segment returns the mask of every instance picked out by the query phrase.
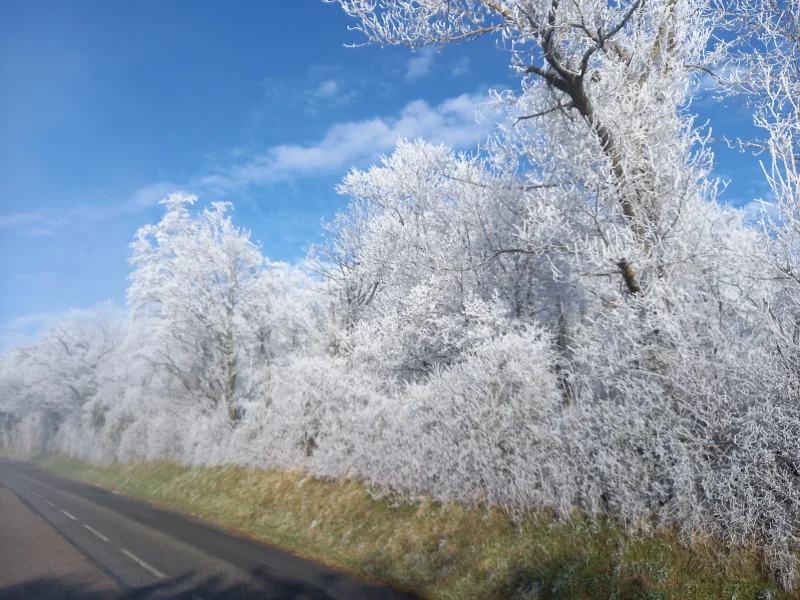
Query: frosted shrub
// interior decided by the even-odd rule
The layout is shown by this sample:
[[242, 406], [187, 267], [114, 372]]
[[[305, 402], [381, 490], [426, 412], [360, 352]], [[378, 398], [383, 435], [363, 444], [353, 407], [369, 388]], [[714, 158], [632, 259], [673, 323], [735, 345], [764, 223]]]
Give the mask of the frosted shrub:
[[348, 472], [356, 449], [360, 452], [371, 452], [368, 441], [370, 433], [358, 425], [365, 425], [361, 417], [375, 406], [382, 406], [383, 397], [376, 386], [376, 380], [366, 370], [349, 366], [347, 359], [327, 359], [298, 357], [281, 371], [270, 391], [271, 400], [264, 432], [268, 438], [277, 438], [287, 454], [297, 456], [299, 463], [312, 465], [319, 474], [338, 476]]
[[561, 400], [552, 368], [550, 341], [541, 329], [530, 327], [518, 332], [511, 332], [476, 347], [458, 364], [449, 369], [436, 371], [427, 382], [410, 385], [399, 394], [381, 417], [386, 424], [375, 456], [392, 457], [387, 461], [373, 461], [369, 474], [370, 479], [417, 493], [432, 494], [440, 499], [455, 498], [469, 502], [482, 501], [509, 506], [524, 499], [518, 476], [521, 468], [529, 461], [531, 451], [539, 442], [532, 433], [554, 412], [558, 412]]

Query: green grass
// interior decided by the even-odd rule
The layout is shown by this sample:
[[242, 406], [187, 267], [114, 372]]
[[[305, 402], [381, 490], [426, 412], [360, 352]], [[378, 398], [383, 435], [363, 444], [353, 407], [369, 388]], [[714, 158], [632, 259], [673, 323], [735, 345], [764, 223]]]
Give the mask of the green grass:
[[777, 589], [759, 553], [751, 550], [721, 551], [709, 542], [686, 548], [669, 532], [633, 537], [613, 523], [578, 517], [564, 523], [545, 516], [532, 516], [517, 526], [499, 510], [423, 501], [410, 503], [386, 494], [379, 498], [363, 483], [344, 481], [322, 481], [298, 472], [261, 471], [232, 466], [189, 468], [165, 461], [95, 466], [64, 456], [39, 456], [32, 460], [44, 469], [207, 518], [294, 553], [432, 600], [613, 599], [782, 599], [796, 597]]

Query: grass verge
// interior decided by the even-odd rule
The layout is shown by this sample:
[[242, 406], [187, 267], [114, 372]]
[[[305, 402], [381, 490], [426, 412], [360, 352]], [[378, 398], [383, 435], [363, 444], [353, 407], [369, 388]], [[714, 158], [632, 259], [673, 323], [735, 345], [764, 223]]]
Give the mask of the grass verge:
[[545, 516], [532, 516], [517, 526], [499, 510], [423, 501], [412, 503], [389, 496], [377, 497], [361, 482], [321, 481], [297, 472], [262, 471], [233, 466], [190, 468], [166, 461], [95, 466], [60, 454], [30, 459], [44, 469], [207, 518], [294, 553], [431, 600], [614, 599], [725, 599], [782, 600], [793, 596], [777, 589], [758, 552], [746, 550], [722, 551], [709, 542], [686, 548], [669, 532], [633, 537], [612, 523], [577, 517], [564, 523]]

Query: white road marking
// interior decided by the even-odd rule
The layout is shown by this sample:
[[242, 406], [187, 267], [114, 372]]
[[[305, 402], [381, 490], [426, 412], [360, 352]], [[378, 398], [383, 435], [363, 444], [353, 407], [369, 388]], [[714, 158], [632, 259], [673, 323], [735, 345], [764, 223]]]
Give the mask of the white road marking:
[[192, 600], [205, 600], [201, 597], [193, 594], [192, 596]]
[[41, 498], [41, 496], [37, 493], [34, 491], [32, 491], [32, 494], [38, 498], [42, 499]]
[[22, 483], [22, 487], [28, 491], [32, 491], [31, 489], [23, 484]]
[[62, 509], [60, 509], [60, 513], [61, 512], [71, 519], [74, 520], [78, 520], [77, 518], [66, 511]]
[[156, 569], [136, 556], [124, 548], [120, 550], [124, 554], [154, 575], [159, 578], [166, 578], [166, 575]]
[[52, 507], [56, 507], [57, 506], [48, 500], [43, 498], [42, 499], [43, 501]]
[[108, 538], [99, 532], [88, 525], [84, 524], [84, 527], [92, 533], [103, 541], [108, 543], [109, 539]]

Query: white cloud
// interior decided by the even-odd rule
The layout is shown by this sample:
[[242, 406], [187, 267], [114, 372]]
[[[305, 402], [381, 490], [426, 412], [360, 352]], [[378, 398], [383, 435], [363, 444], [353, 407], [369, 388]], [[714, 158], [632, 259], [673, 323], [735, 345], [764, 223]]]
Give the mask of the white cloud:
[[0, 331], [0, 353], [5, 352], [14, 348], [24, 346], [34, 341], [34, 337], [31, 335], [19, 332], [6, 332]]
[[453, 77], [457, 77], [467, 73], [470, 69], [470, 61], [469, 57], [463, 57], [455, 63], [452, 69], [451, 74]]
[[0, 228], [13, 227], [18, 227], [32, 224], [41, 220], [44, 214], [40, 212], [18, 212], [4, 215], [0, 215]]
[[779, 223], [781, 220], [780, 208], [774, 203], [761, 200], [754, 200], [741, 207], [745, 214], [745, 220], [753, 224], [759, 224], [763, 220], [768, 222]]
[[43, 271], [39, 272], [11, 272], [11, 280], [17, 283], [35, 285], [40, 285], [50, 283], [56, 278], [55, 274], [50, 271]]
[[152, 206], [169, 193], [181, 188], [171, 182], [158, 182], [138, 189], [120, 202], [96, 204], [78, 204], [66, 209], [51, 209], [32, 212], [20, 212], [0, 215], [0, 229], [7, 228], [17, 230], [28, 235], [47, 236], [68, 230], [82, 229], [88, 225], [104, 222], [129, 214], [135, 213]]
[[32, 313], [15, 317], [4, 322], [0, 322], [0, 352], [3, 352], [15, 346], [23, 345], [34, 341], [35, 337], [44, 331], [63, 323], [75, 321], [79, 322], [95, 318], [98, 310], [106, 317], [122, 322], [128, 315], [126, 308], [117, 306], [109, 300], [87, 308], [69, 308], [63, 311]]
[[14, 347], [21, 346], [33, 342], [37, 334], [63, 321], [87, 313], [82, 309], [69, 309], [61, 312], [45, 312], [22, 315], [0, 323], [0, 352], [4, 352]]
[[61, 315], [54, 313], [44, 312], [46, 313], [34, 313], [14, 318], [4, 323], [1, 328], [9, 332], [19, 332], [31, 328], [38, 328], [53, 322]]
[[444, 143], [458, 149], [465, 149], [475, 145], [493, 128], [495, 120], [479, 121], [476, 114], [478, 106], [487, 100], [485, 94], [464, 94], [433, 106], [420, 99], [406, 105], [396, 117], [377, 117], [365, 120], [334, 124], [318, 142], [309, 145], [291, 144], [277, 145], [243, 163], [225, 167], [219, 173], [200, 178], [197, 183], [215, 188], [232, 188], [240, 186], [290, 180], [298, 176], [344, 171], [352, 166], [375, 160], [383, 153], [390, 152], [400, 138], [412, 139], [421, 138], [434, 143]]
[[313, 116], [318, 115], [337, 107], [352, 104], [358, 101], [364, 89], [375, 86], [366, 82], [364, 76], [357, 76], [339, 67], [316, 66], [309, 68], [309, 73], [287, 77], [268, 77], [261, 82], [263, 93], [250, 110], [247, 119], [250, 126], [259, 129], [269, 127], [273, 124], [283, 123], [298, 113]]
[[433, 62], [436, 52], [436, 48], [432, 46], [427, 46], [416, 51], [406, 62], [406, 70], [405, 79], [408, 81], [414, 81], [430, 75], [432, 68]]
[[339, 90], [339, 84], [334, 80], [326, 80], [321, 83], [317, 88], [314, 95], [319, 98], [331, 98], [336, 96]]
[[717, 78], [719, 76], [724, 76], [724, 74], [717, 75], [707, 71], [699, 71], [695, 73], [700, 93], [714, 90], [715, 91], [720, 89], [720, 84]]
[[[693, 74], [696, 85], [693, 102], [694, 106], [707, 108], [725, 100], [727, 96], [725, 92], [727, 86], [726, 82], [746, 81], [748, 76], [742, 68], [730, 61], [715, 68], [712, 72], [701, 70], [695, 70]], [[724, 108], [728, 108], [728, 104], [723, 104]]]
[[155, 205], [163, 198], [169, 194], [179, 190], [181, 187], [169, 182], [159, 182], [137, 189], [121, 206], [121, 212], [130, 212], [142, 208], [147, 208]]
[[333, 79], [328, 79], [321, 82], [317, 87], [304, 92], [305, 96], [303, 104], [306, 113], [312, 115], [317, 114], [323, 110], [342, 105], [349, 104], [357, 99], [359, 93], [355, 90], [345, 91], [341, 82]]

